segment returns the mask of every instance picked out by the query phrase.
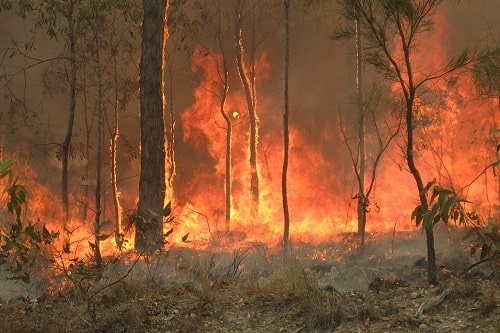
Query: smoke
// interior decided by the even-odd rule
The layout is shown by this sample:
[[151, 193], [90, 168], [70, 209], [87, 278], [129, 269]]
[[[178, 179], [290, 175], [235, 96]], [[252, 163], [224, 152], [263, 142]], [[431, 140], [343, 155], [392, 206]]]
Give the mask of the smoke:
[[[305, 238], [315, 235], [327, 236], [341, 230], [352, 231], [355, 208], [351, 199], [356, 186], [350, 159], [339, 129], [339, 114], [352, 140], [356, 132], [355, 89], [355, 57], [354, 42], [339, 42], [331, 40], [338, 18], [331, 5], [321, 4], [307, 8], [298, 3], [291, 11], [290, 122], [292, 136], [291, 151], [290, 190], [293, 231]], [[167, 97], [168, 107], [172, 106], [176, 120], [176, 173], [174, 193], [180, 207], [191, 207], [216, 225], [222, 217], [224, 188], [221, 150], [224, 134], [221, 121], [216, 119], [216, 104], [208, 104], [196, 93], [202, 93], [207, 67], [193, 70], [192, 60], [196, 44], [206, 48], [208, 54], [216, 56], [221, 53], [214, 38], [214, 22], [207, 20], [201, 23], [202, 28], [192, 35], [179, 29], [169, 35], [167, 64], [172, 91]], [[68, 97], [49, 90], [58, 87], [64, 92], [64, 81], [67, 69], [63, 61], [56, 61], [34, 67], [26, 72], [26, 81], [21, 73], [5, 86], [2, 81], [1, 96], [8, 96], [0, 106], [1, 125], [0, 144], [6, 156], [15, 155], [34, 170], [33, 185], [45, 186], [53, 193], [59, 193], [60, 164], [57, 145], [62, 142], [67, 121]], [[262, 73], [257, 79], [258, 111], [260, 120], [259, 155], [259, 169], [264, 181], [263, 196], [268, 217], [262, 221], [247, 221], [245, 215], [236, 215], [236, 220], [245, 227], [257, 224], [272, 234], [279, 235], [281, 223], [280, 187], [283, 97], [283, 11], [279, 4], [269, 1], [260, 5], [271, 8], [255, 21], [245, 19], [243, 35], [248, 55], [251, 50], [249, 42], [254, 31], [261, 42], [256, 51], [256, 59], [261, 59]], [[449, 111], [440, 122], [433, 118], [440, 127], [422, 133], [420, 162], [426, 180], [431, 180], [437, 172], [446, 176], [442, 178], [458, 188], [466, 185], [484, 166], [488, 157], [486, 138], [492, 123], [498, 125], [498, 109], [487, 101], [469, 102], [476, 98], [473, 87], [467, 79], [456, 88], [450, 89], [443, 98]], [[420, 43], [422, 70], [439, 65], [459, 50], [497, 45], [499, 26], [496, 19], [500, 6], [497, 0], [445, 3], [441, 10], [434, 31]], [[368, 215], [369, 227], [391, 229], [397, 220], [402, 227], [411, 228], [409, 216], [416, 201], [415, 186], [405, 167], [400, 147], [395, 143], [383, 159], [375, 188], [372, 212]], [[128, 55], [122, 49], [120, 70], [122, 76], [131, 78], [129, 103], [121, 113], [121, 137], [119, 145], [118, 177], [124, 203], [133, 210], [137, 196], [139, 161], [133, 157], [139, 152], [137, 85], [137, 51]], [[241, 114], [241, 123], [236, 128], [241, 151], [235, 155], [234, 189], [241, 195], [233, 198], [236, 210], [245, 206], [246, 192], [244, 142], [247, 135], [242, 91], [234, 61], [232, 4], [224, 2], [223, 42], [229, 61], [231, 103], [227, 107]], [[70, 189], [75, 197], [82, 194], [86, 186], [91, 186], [93, 177], [85, 178], [84, 173], [87, 166], [94, 171], [95, 126], [91, 128], [90, 154], [85, 153], [86, 133], [83, 92], [80, 87], [74, 139]], [[10, 46], [10, 40], [30, 40], [25, 36], [32, 26], [4, 12], [0, 14], [0, 44], [6, 51]], [[64, 55], [64, 41], [50, 41], [40, 30], [35, 36], [35, 57], [41, 59]], [[496, 196], [493, 179], [490, 174], [477, 188], [471, 189], [471, 201], [480, 201], [487, 195], [490, 207]], [[12, 73], [28, 64], [17, 54], [13, 59], [3, 56], [2, 73]], [[194, 111], [211, 106], [209, 117], [188, 118]], [[87, 119], [92, 121], [92, 86], [88, 94]], [[187, 232], [194, 217], [187, 213], [181, 218]], [[432, 148], [445, 157], [440, 161], [426, 148]], [[390, 83], [371, 80], [383, 88], [390, 87]], [[89, 83], [94, 74], [89, 66]], [[258, 36], [259, 29], [264, 29], [266, 33]], [[20, 22], [26, 29], [16, 29]], [[204, 218], [197, 226], [207, 224]], [[247, 8], [248, 19], [253, 11]], [[113, 219], [109, 211], [106, 218]]]

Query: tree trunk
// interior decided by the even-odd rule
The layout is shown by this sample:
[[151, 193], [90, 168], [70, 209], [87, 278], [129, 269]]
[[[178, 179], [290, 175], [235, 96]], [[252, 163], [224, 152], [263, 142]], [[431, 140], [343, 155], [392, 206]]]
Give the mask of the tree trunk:
[[163, 95], [163, 60], [165, 36], [165, 16], [168, 4], [168, 0], [143, 0], [142, 51], [140, 70], [141, 74], [140, 83], [140, 97], [141, 111], [140, 116], [141, 138], [141, 168], [139, 186], [139, 200], [136, 221], [135, 247], [138, 251], [151, 253], [163, 247], [163, 211], [165, 196], [165, 135], [163, 111], [164, 104]]
[[356, 30], [356, 43], [357, 65], [356, 79], [357, 83], [358, 105], [359, 127], [358, 137], [359, 139], [359, 176], [358, 183], [359, 187], [358, 200], [358, 207], [357, 211], [358, 215], [358, 235], [360, 243], [360, 249], [364, 249], [365, 238], [367, 198], [366, 199], [365, 184], [366, 158], [365, 147], [365, 114], [364, 91], [363, 59], [360, 27], [359, 20], [355, 20]]
[[76, 85], [77, 60], [76, 49], [77, 42], [75, 29], [74, 6], [74, 1], [69, 1], [69, 5], [67, 18], [68, 22], [68, 35], [70, 51], [70, 94], [69, 115], [65, 138], [61, 148], [62, 148], [62, 154], [61, 158], [62, 162], [62, 178], [61, 183], [63, 210], [63, 243], [64, 241], [63, 249], [66, 253], [70, 251], [70, 245], [68, 224], [70, 219], [68, 180], [70, 150], [75, 117], [77, 88]]
[[250, 79], [247, 74], [244, 63], [244, 50], [242, 38], [241, 15], [241, 1], [239, 3], [236, 10], [236, 28], [235, 35], [236, 57], [239, 76], [243, 86], [249, 114], [250, 126], [249, 148], [250, 152], [250, 160], [249, 158], [251, 177], [250, 183], [251, 201], [251, 216], [258, 216], [259, 202], [259, 181], [257, 161], [257, 149], [258, 127], [258, 118], [255, 106], [257, 97], [252, 95], [252, 90], [250, 84]]
[[118, 117], [120, 106], [119, 107], [118, 88], [117, 69], [116, 56], [113, 56], [114, 72], [115, 96], [113, 115], [113, 130], [111, 134], [110, 144], [111, 182], [114, 209], [115, 227], [115, 245], [121, 250], [123, 246], [124, 236], [122, 228], [122, 210], [120, 202], [120, 193], [117, 181], [117, 144], [119, 136], [119, 117]]
[[217, 38], [219, 43], [219, 47], [222, 57], [222, 69], [223, 73], [220, 76], [222, 80], [222, 94], [220, 98], [220, 112], [226, 124], [226, 139], [225, 162], [225, 231], [230, 232], [231, 216], [231, 197], [232, 193], [231, 178], [231, 160], [232, 122], [230, 116], [226, 113], [225, 106], [227, 98], [227, 94], [229, 89], [229, 82], [226, 57], [222, 40], [221, 21], [220, 0], [217, 2], [218, 14], [218, 25]]
[[[94, 22], [92, 22], [94, 31], [95, 56], [98, 87], [97, 111], [98, 115], [97, 142], [96, 173], [95, 205], [94, 235], [95, 237], [95, 242], [93, 247], [96, 264], [98, 268], [102, 267], [102, 260], [100, 248], [101, 234], [101, 215], [102, 211], [101, 204], [102, 178], [102, 167], [104, 120], [103, 99], [103, 84], [100, 54], [100, 43], [99, 14], [96, 7], [94, 9]], [[94, 6], [96, 5], [94, 0]]]
[[90, 139], [92, 128], [92, 121], [89, 121], [87, 95], [86, 73], [87, 71], [84, 64], [82, 69], [83, 81], [83, 87], [82, 91], [83, 99], [83, 108], [85, 123], [85, 138], [86, 142], [85, 147], [85, 153], [87, 161], [85, 167], [85, 171], [84, 175], [85, 179], [84, 190], [84, 203], [82, 215], [82, 220], [86, 222], [89, 209], [89, 193], [90, 185], [89, 181], [90, 175], [90, 169], [89, 165], [90, 157]]
[[168, 141], [166, 153], [167, 161], [167, 177], [166, 181], [167, 189], [169, 189], [169, 197], [173, 200], [174, 196], [173, 194], [174, 178], [176, 174], [175, 153], [175, 128], [176, 120], [174, 112], [173, 95], [173, 79], [172, 64], [170, 64], [168, 68], [168, 104], [169, 108], [168, 131], [167, 136], [169, 137]]
[[289, 249], [289, 237], [290, 221], [287, 190], [287, 176], [289, 152], [289, 123], [288, 125], [289, 117], [289, 9], [291, 0], [284, 0], [285, 16], [285, 61], [284, 78], [285, 76], [284, 85], [284, 101], [283, 124], [284, 154], [282, 174], [282, 195], [284, 219], [283, 250], [283, 254], [287, 256]]
[[[411, 90], [410, 93], [406, 108], [407, 141], [407, 160], [408, 166], [416, 182], [419, 193], [419, 199], [424, 212], [428, 210], [428, 204], [423, 182], [420, 174], [414, 162], [413, 149], [413, 115], [412, 115], [414, 96], [415, 91]], [[429, 284], [437, 284], [437, 274], [435, 250], [433, 229], [433, 225], [429, 226], [423, 225], [426, 233], [427, 245], [428, 271], [428, 280]]]
[[232, 127], [230, 118], [226, 115], [224, 107], [227, 91], [227, 81], [226, 81], [223, 94], [221, 101], [220, 111], [226, 123], [226, 141], [225, 164], [225, 227], [226, 231], [230, 231], [231, 213], [231, 149]]

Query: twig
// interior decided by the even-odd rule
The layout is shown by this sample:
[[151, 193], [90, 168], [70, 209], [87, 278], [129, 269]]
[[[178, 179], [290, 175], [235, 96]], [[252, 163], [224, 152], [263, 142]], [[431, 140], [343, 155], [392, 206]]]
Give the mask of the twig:
[[108, 288], [119, 283], [129, 276], [131, 272], [134, 268], [139, 260], [143, 255], [145, 252], [144, 250], [143, 252], [139, 254], [139, 255], [131, 266], [125, 274], [116, 280], [111, 283], [104, 286], [98, 289], [94, 292], [93, 292], [91, 296], [96, 295]]

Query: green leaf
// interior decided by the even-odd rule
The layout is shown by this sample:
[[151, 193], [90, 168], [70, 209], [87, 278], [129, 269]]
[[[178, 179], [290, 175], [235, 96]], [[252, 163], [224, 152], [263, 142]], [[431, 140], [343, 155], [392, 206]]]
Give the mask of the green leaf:
[[435, 184], [436, 180], [435, 178], [434, 180], [433, 180], [429, 182], [428, 183], [422, 190], [420, 193], [420, 196], [425, 195], [431, 187]]
[[421, 215], [420, 213], [421, 205], [420, 205], [416, 207], [413, 211], [411, 215], [411, 219], [413, 220], [414, 219], [420, 215]]
[[0, 160], [0, 179], [4, 178], [6, 176], [11, 174], [12, 172], [11, 167], [13, 163], [11, 159], [6, 159], [8, 160]]
[[468, 231], [464, 237], [464, 240], [468, 240], [467, 239], [474, 235], [478, 235], [479, 233], [479, 232], [475, 226], [474, 228], [472, 228]]
[[165, 237], [168, 237], [171, 233], [172, 235], [172, 233], [174, 230], [173, 226], [171, 229], [170, 229], [165, 233]]
[[96, 235], [96, 240], [101, 241], [103, 241], [107, 239], [110, 235], [108, 234], [98, 234], [100, 235]]
[[17, 241], [13, 241], [12, 244], [12, 245], [20, 250], [22, 250], [27, 251], [28, 249], [28, 247], [27, 247], [23, 244]]
[[111, 221], [109, 220], [105, 220], [107, 221], [102, 221], [100, 224], [100, 228], [105, 228], [112, 227], [113, 225]]
[[453, 211], [453, 209], [457, 203], [459, 199], [459, 195], [457, 194], [455, 194], [452, 198], [446, 201], [446, 205], [445, 206], [441, 208], [441, 214], [445, 223], [448, 223], [448, 220], [450, 216], [450, 211]]
[[500, 129], [495, 129], [491, 131], [488, 137], [490, 138], [499, 134], [500, 134]]

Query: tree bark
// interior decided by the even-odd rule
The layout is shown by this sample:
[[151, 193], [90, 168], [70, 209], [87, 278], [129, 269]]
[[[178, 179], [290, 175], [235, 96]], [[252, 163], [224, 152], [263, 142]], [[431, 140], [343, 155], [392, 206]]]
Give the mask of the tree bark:
[[284, 90], [284, 101], [283, 124], [283, 132], [284, 154], [282, 174], [282, 196], [284, 219], [283, 249], [283, 253], [286, 257], [289, 251], [289, 238], [290, 220], [288, 203], [287, 182], [287, 177], [289, 153], [289, 34], [289, 9], [291, 0], [284, 0], [285, 18], [285, 49]]
[[141, 138], [141, 168], [139, 186], [139, 200], [136, 221], [135, 248], [140, 252], [144, 251], [151, 253], [163, 247], [163, 211], [166, 187], [165, 182], [165, 135], [163, 111], [164, 107], [163, 92], [163, 59], [165, 36], [165, 16], [168, 4], [168, 0], [143, 0], [142, 53], [140, 69], [141, 74], [140, 81], [140, 96], [141, 112], [140, 116]]
[[113, 115], [113, 128], [110, 141], [110, 149], [111, 157], [110, 155], [111, 183], [113, 200], [115, 224], [115, 245], [121, 250], [123, 246], [124, 236], [122, 226], [122, 210], [120, 200], [120, 193], [117, 180], [117, 144], [119, 136], [119, 110], [120, 110], [118, 94], [118, 78], [116, 56], [113, 56], [114, 74], [115, 96]]
[[69, 59], [70, 63], [70, 93], [69, 116], [64, 141], [61, 147], [62, 153], [61, 159], [62, 163], [61, 188], [62, 200], [64, 212], [63, 213], [63, 249], [66, 253], [70, 251], [70, 245], [68, 224], [70, 219], [68, 180], [69, 168], [69, 160], [76, 108], [76, 101], [77, 89], [76, 85], [77, 61], [76, 49], [77, 45], [77, 41], [75, 29], [74, 1], [69, 1], [67, 14], [68, 28], [68, 34], [70, 53]]
[[[230, 232], [231, 216], [231, 197], [232, 193], [231, 178], [231, 159], [232, 125], [231, 117], [226, 112], [225, 107], [229, 86], [229, 82], [226, 58], [222, 40], [221, 21], [221, 13], [219, 9], [218, 16], [218, 31], [217, 38], [219, 42], [219, 46], [222, 57], [222, 70], [223, 72], [221, 76], [222, 80], [222, 94], [220, 97], [220, 112], [226, 124], [226, 138], [225, 161], [225, 231]], [[218, 3], [218, 8], [220, 8], [220, 0]]]
[[236, 10], [236, 20], [235, 39], [236, 57], [239, 76], [243, 86], [249, 114], [250, 126], [249, 148], [250, 152], [250, 159], [249, 157], [251, 177], [250, 181], [251, 203], [251, 216], [258, 216], [259, 204], [259, 181], [257, 161], [258, 120], [258, 117], [256, 111], [256, 96], [252, 96], [252, 89], [250, 85], [250, 79], [247, 73], [244, 62], [244, 50], [242, 36], [242, 7], [243, 2], [239, 0]]
[[101, 215], [102, 211], [101, 204], [102, 178], [103, 143], [104, 125], [103, 94], [103, 84], [100, 54], [100, 43], [99, 14], [94, 0], [94, 22], [92, 22], [93, 26], [94, 34], [95, 56], [98, 85], [98, 92], [97, 109], [98, 117], [97, 140], [96, 174], [95, 203], [95, 209], [94, 232], [95, 240], [93, 248], [96, 264], [98, 268], [102, 268], [102, 260], [100, 248], [101, 234]]
[[[407, 101], [406, 111], [407, 143], [407, 163], [410, 171], [416, 182], [419, 193], [419, 199], [424, 212], [428, 210], [428, 204], [423, 182], [420, 173], [416, 167], [414, 159], [413, 128], [413, 109], [415, 92], [414, 89], [410, 89], [409, 98]], [[437, 275], [436, 260], [434, 238], [433, 225], [429, 226], [424, 225], [426, 236], [428, 267], [428, 280], [429, 284], [437, 284]]]
[[357, 18], [355, 22], [356, 28], [356, 45], [357, 65], [356, 80], [357, 84], [358, 104], [359, 129], [358, 133], [359, 143], [359, 177], [358, 181], [359, 189], [358, 187], [359, 192], [357, 196], [358, 202], [357, 210], [358, 216], [358, 235], [360, 243], [360, 249], [364, 248], [365, 239], [366, 219], [367, 200], [365, 189], [366, 154], [365, 153], [365, 112], [364, 89], [363, 60], [362, 43], [361, 39], [360, 24]]

